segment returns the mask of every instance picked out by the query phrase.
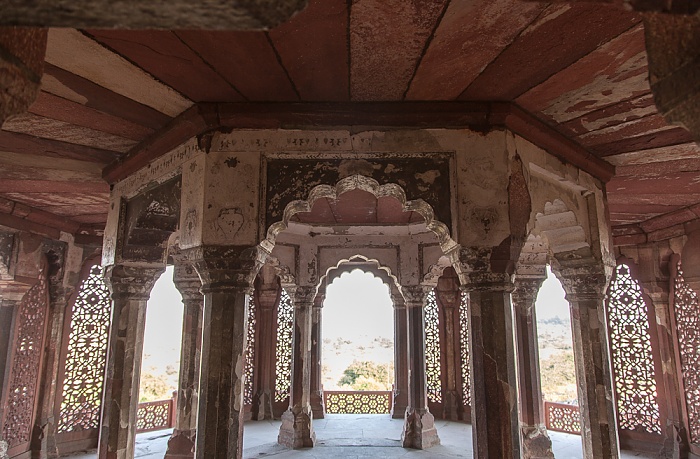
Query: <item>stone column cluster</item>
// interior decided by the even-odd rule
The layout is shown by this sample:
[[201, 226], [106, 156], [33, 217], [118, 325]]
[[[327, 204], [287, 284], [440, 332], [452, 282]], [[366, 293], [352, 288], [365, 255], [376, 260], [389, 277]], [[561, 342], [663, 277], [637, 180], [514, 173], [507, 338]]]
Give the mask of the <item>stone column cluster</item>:
[[405, 304], [407, 320], [408, 364], [408, 405], [406, 409], [404, 426], [402, 434], [402, 445], [407, 448], [426, 449], [439, 444], [440, 442], [434, 422], [434, 416], [429, 412], [427, 402], [427, 386], [425, 362], [425, 316], [424, 311], [425, 301], [428, 291], [426, 287], [418, 285], [401, 286], [401, 291]]
[[313, 428], [313, 413], [311, 407], [311, 361], [312, 357], [311, 348], [314, 298], [316, 294], [316, 286], [298, 286], [288, 290], [293, 299], [294, 309], [294, 324], [291, 392], [289, 409], [282, 416], [282, 422], [278, 438], [279, 443], [290, 448], [312, 447], [315, 442], [315, 434]]
[[277, 321], [275, 316], [276, 308], [280, 300], [281, 287], [277, 283], [256, 289], [257, 301], [257, 319], [255, 361], [256, 380], [257, 384], [253, 401], [253, 418], [257, 420], [269, 420], [275, 417], [273, 406], [275, 390], [275, 363], [276, 355], [275, 348], [277, 327]]
[[168, 443], [165, 459], [188, 458], [193, 458], [197, 427], [197, 414], [198, 406], [202, 333], [202, 326], [204, 298], [201, 292], [201, 282], [194, 267], [190, 264], [176, 259], [173, 281], [176, 287], [182, 296], [184, 308], [183, 313], [183, 322], [177, 402], [174, 431]]
[[516, 277], [515, 288], [512, 297], [515, 315], [516, 342], [518, 354], [519, 387], [521, 432], [523, 441], [522, 450], [524, 459], [553, 459], [552, 444], [545, 427], [546, 417], [543, 401], [540, 379], [539, 355], [535, 304], [539, 290], [544, 280], [540, 277]]
[[112, 326], [110, 335], [103, 406], [102, 427], [99, 443], [99, 457], [103, 459], [133, 458], [136, 429], [136, 423], [139, 395], [139, 386], [145, 324], [145, 312], [151, 289], [165, 267], [116, 265], [109, 268], [106, 277], [111, 287], [113, 304], [111, 322]]
[[396, 419], [405, 417], [407, 406], [408, 408], [408, 365], [407, 316], [404, 298], [398, 291], [392, 293], [392, 299], [394, 307], [394, 382], [393, 399], [391, 416]]

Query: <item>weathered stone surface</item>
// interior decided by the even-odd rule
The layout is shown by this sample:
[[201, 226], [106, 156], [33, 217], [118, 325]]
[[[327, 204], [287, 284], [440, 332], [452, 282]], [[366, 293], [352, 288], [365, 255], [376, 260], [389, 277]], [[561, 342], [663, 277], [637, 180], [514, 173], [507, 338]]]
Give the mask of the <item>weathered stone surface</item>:
[[137, 1], [112, 3], [104, 0], [90, 0], [73, 3], [44, 0], [30, 4], [13, 0], [4, 5], [3, 17], [0, 24], [28, 26], [84, 28], [180, 29], [208, 29], [255, 30], [271, 28], [285, 21], [306, 6], [307, 0], [286, 0], [282, 2], [267, 0], [241, 0], [230, 2], [218, 0], [213, 2], [195, 3], [180, 0], [166, 3], [155, 3], [141, 0]]
[[43, 71], [44, 57], [46, 47], [47, 33], [46, 29], [27, 29], [15, 27], [0, 27], [0, 126], [9, 117], [24, 113], [36, 98], [39, 91], [39, 85]]

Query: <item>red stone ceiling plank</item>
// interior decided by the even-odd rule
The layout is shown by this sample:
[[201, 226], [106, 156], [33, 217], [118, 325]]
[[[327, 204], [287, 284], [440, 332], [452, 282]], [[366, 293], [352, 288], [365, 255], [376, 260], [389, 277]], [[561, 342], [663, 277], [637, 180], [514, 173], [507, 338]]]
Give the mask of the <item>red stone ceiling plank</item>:
[[566, 131], [570, 132], [574, 135], [580, 135], [588, 132], [606, 128], [612, 126], [644, 117], [658, 112], [654, 103], [652, 94], [649, 93], [642, 96], [622, 101], [618, 103], [588, 113], [582, 116], [566, 122], [562, 126]]
[[243, 99], [238, 92], [171, 31], [99, 30], [86, 31], [98, 42], [114, 51], [190, 99], [197, 102], [230, 101], [239, 101]]
[[108, 212], [108, 203], [103, 204], [87, 205], [82, 205], [78, 207], [72, 205], [50, 206], [39, 207], [40, 210], [57, 215], [67, 216], [77, 221], [77, 216], [93, 216], [97, 215], [106, 216]]
[[692, 135], [682, 128], [673, 128], [671, 129], [632, 138], [622, 139], [613, 142], [592, 146], [590, 150], [602, 157], [635, 151], [656, 148], [671, 145], [681, 144], [689, 142], [693, 140]]
[[[494, 61], [490, 63], [464, 92], [460, 98], [464, 100], [513, 100], [558, 72], [590, 53], [597, 48], [630, 28], [641, 20], [638, 16], [617, 8], [607, 8], [600, 5], [582, 4], [564, 5], [551, 5], [508, 46], [503, 51]], [[541, 6], [545, 4], [535, 3]]]
[[607, 186], [608, 192], [608, 200], [610, 204], [630, 205], [635, 204], [662, 204], [682, 206], [688, 206], [700, 202], [700, 193], [681, 194], [679, 189], [675, 192], [660, 194], [651, 193], [655, 190], [647, 188], [642, 192], [636, 192], [630, 191], [625, 188], [626, 183], [621, 179], [614, 178]]
[[67, 205], [75, 206], [77, 212], [77, 208], [84, 205], [106, 205], [109, 200], [109, 193], [92, 193], [88, 194], [84, 193], [42, 193], [35, 192], [31, 193], [2, 193], [5, 198], [36, 208], [52, 206]]
[[[544, 4], [514, 0], [453, 0], [448, 7], [420, 64], [406, 96], [410, 100], [454, 100], [477, 78], [480, 72], [503, 51], [524, 28], [538, 16], [544, 8]], [[519, 73], [510, 67], [509, 71], [514, 74]], [[489, 86], [494, 86], [494, 81], [489, 81]]]
[[670, 125], [658, 114], [651, 115], [625, 122], [580, 135], [576, 138], [578, 142], [587, 147], [593, 147], [596, 145], [605, 144], [618, 141], [619, 140], [646, 135], [677, 128]]
[[[609, 182], [607, 189], [610, 193], [633, 194], [653, 193], [655, 195], [675, 196], [679, 194], [692, 195], [700, 194], [700, 171], [693, 171], [691, 172], [684, 172], [670, 173], [660, 177], [617, 177]], [[681, 203], [677, 203], [670, 197], [666, 202], [671, 204], [688, 205]]]
[[615, 155], [607, 156], [605, 160], [616, 166], [622, 166], [667, 161], [672, 161], [684, 159], [692, 159], [700, 157], [700, 147], [694, 141], [689, 143], [666, 146], [659, 148], [635, 151]]
[[406, 2], [402, 0], [355, 0], [352, 5], [350, 18], [351, 82], [351, 99], [357, 101], [395, 101], [402, 100], [412, 78], [428, 40], [445, 10], [448, 0], [428, 0], [417, 2]]
[[280, 56], [281, 60], [299, 93], [302, 101], [344, 101], [349, 99], [348, 36], [348, 3], [344, 0], [309, 0], [308, 6], [289, 21], [270, 31], [270, 37]]
[[[663, 214], [670, 212], [677, 209], [678, 205], [658, 204], [626, 204], [616, 203], [609, 206], [611, 214], [626, 215], [641, 215], [642, 220], [650, 217], [648, 216]], [[636, 221], [640, 221], [638, 218]]]
[[[107, 114], [118, 117], [150, 129], [159, 129], [172, 118], [154, 109], [139, 103], [96, 84], [91, 81], [47, 63], [44, 70], [45, 74], [56, 80], [68, 90], [80, 97], [80, 103], [88, 107]], [[42, 80], [42, 88], [46, 88], [46, 84]]]
[[78, 215], [71, 217], [71, 221], [72, 220], [81, 224], [102, 224], [99, 226], [103, 226], [107, 218], [107, 212], [99, 214], [92, 214]]
[[21, 133], [53, 140], [123, 153], [131, 149], [137, 142], [133, 140], [78, 125], [40, 116], [30, 113], [25, 113], [7, 120], [1, 128], [6, 131]]
[[619, 177], [632, 177], [637, 179], [641, 178], [656, 177], [661, 177], [680, 172], [696, 172], [700, 171], [700, 155], [699, 157], [673, 161], [655, 162], [644, 164], [640, 164], [625, 166], [620, 166], [616, 168], [616, 175]]
[[284, 68], [281, 64], [267, 33], [263, 32], [201, 31], [176, 31], [176, 35], [193, 49], [248, 100], [253, 101], [296, 101], [299, 97]]
[[105, 164], [109, 163], [118, 157], [118, 153], [111, 151], [82, 146], [70, 143], [36, 137], [27, 134], [23, 134], [4, 131], [0, 131], [0, 151], [29, 154], [32, 155], [53, 157], [75, 159]]
[[146, 127], [83, 105], [42, 91], [38, 96], [36, 100], [29, 108], [29, 112], [41, 116], [81, 126], [138, 141], [143, 139], [155, 131]]
[[517, 103], [532, 113], [540, 113], [543, 118], [555, 123], [562, 123], [627, 99], [641, 96], [649, 92], [649, 85], [647, 79], [647, 65], [643, 27], [638, 25], [602, 46], [524, 94], [517, 99]]
[[37, 180], [15, 180], [2, 178], [0, 181], [0, 193], [84, 193], [88, 194], [99, 193], [109, 193], [109, 185], [105, 182], [88, 182]]

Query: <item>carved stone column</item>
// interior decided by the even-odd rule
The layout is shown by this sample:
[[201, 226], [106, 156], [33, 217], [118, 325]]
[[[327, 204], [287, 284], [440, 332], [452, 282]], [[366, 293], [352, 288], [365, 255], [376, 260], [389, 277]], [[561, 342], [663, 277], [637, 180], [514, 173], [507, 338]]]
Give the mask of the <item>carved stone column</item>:
[[99, 443], [99, 459], [117, 459], [133, 457], [136, 428], [140, 375], [142, 356], [146, 307], [152, 287], [165, 267], [144, 267], [116, 265], [108, 269], [105, 279], [110, 283], [113, 303], [106, 373], [106, 380], [103, 403], [102, 428]]
[[184, 307], [178, 390], [177, 395], [177, 409], [174, 429], [166, 450], [165, 459], [188, 458], [193, 458], [196, 435], [200, 372], [200, 367], [204, 297], [201, 291], [202, 284], [196, 271], [192, 265], [176, 259], [173, 281], [181, 295]]
[[252, 409], [254, 420], [267, 420], [274, 419], [273, 407], [275, 388], [275, 361], [276, 327], [277, 321], [275, 315], [277, 305], [279, 301], [281, 288], [277, 282], [273, 288], [257, 288], [256, 293], [258, 302], [256, 326], [257, 335], [255, 357], [257, 375], [256, 380], [257, 384]]
[[459, 382], [461, 378], [461, 361], [459, 327], [459, 311], [461, 296], [459, 280], [452, 268], [448, 268], [438, 280], [436, 291], [436, 297], [441, 315], [440, 325], [442, 355], [441, 362], [443, 405], [442, 419], [456, 421], [462, 419], [464, 410]]
[[515, 288], [512, 298], [515, 314], [515, 326], [518, 357], [520, 412], [520, 419], [523, 444], [523, 459], [553, 459], [552, 444], [545, 427], [545, 417], [541, 387], [535, 302], [544, 278], [522, 278], [516, 277]]
[[222, 458], [242, 458], [244, 406], [245, 355], [247, 328], [247, 310], [248, 296], [253, 293], [253, 281], [264, 259], [264, 254], [258, 247], [234, 246], [205, 246], [182, 251], [187, 260], [193, 263], [201, 279], [204, 297], [203, 330], [195, 454], [197, 459]]
[[573, 340], [581, 420], [583, 447], [583, 458], [588, 459], [607, 459], [619, 457], [619, 451], [615, 413], [604, 301], [604, 294], [609, 278], [601, 264], [593, 260], [574, 260], [561, 263], [560, 276], [571, 310]]
[[0, 27], [0, 127], [8, 117], [24, 113], [37, 97], [43, 72], [44, 60], [47, 38], [47, 29], [15, 27]]
[[72, 290], [64, 288], [62, 284], [62, 276], [56, 276], [60, 278], [50, 278], [50, 296], [47, 337], [41, 379], [40, 401], [32, 435], [32, 451], [35, 457], [40, 459], [58, 457], [59, 453], [56, 439], [58, 418], [55, 410], [57, 398], [62, 395], [62, 388], [58, 385], [61, 348], [63, 344], [64, 319], [69, 296]]
[[277, 442], [290, 448], [314, 447], [315, 435], [312, 424], [313, 416], [310, 403], [311, 369], [312, 313], [316, 291], [316, 287], [310, 286], [297, 286], [292, 296], [294, 304], [294, 324], [292, 372], [290, 407], [282, 416], [282, 422]]
[[405, 421], [402, 436], [402, 446], [408, 448], [425, 449], [441, 444], [434, 423], [434, 416], [428, 411], [427, 398], [427, 381], [425, 361], [425, 327], [424, 304], [428, 292], [425, 286], [402, 286], [401, 291], [405, 301], [407, 319], [408, 365], [408, 406], [405, 413]]
[[392, 297], [394, 308], [394, 367], [395, 371], [392, 410], [391, 414], [393, 418], [404, 418], [408, 404], [408, 352], [407, 329], [407, 319], [405, 303], [403, 297], [399, 292], [392, 293]]
[[311, 348], [311, 406], [314, 419], [324, 419], [325, 413], [321, 373], [322, 359], [322, 320], [323, 302], [325, 298], [325, 294], [318, 293], [315, 298], [312, 315]]
[[472, 369], [472, 432], [474, 444], [474, 457], [484, 459], [497, 458], [519, 458], [521, 454], [518, 409], [515, 350], [511, 298], [510, 294], [514, 288], [510, 275], [502, 273], [474, 272], [467, 275], [467, 282], [463, 288], [469, 293], [470, 309], [470, 326]]

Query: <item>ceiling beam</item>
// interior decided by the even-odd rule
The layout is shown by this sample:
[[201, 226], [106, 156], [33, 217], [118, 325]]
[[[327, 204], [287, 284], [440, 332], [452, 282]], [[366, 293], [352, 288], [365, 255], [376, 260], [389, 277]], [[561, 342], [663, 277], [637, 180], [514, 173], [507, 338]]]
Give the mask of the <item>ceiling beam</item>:
[[480, 132], [487, 132], [492, 129], [507, 128], [562, 160], [575, 166], [606, 182], [614, 175], [614, 167], [520, 108], [514, 104], [481, 102], [404, 102], [358, 103], [204, 103], [193, 106], [174, 119], [163, 128], [103, 170], [103, 178], [110, 183], [118, 182], [189, 139], [215, 130], [325, 128], [343, 126], [359, 126], [375, 128], [448, 129], [469, 129]]

